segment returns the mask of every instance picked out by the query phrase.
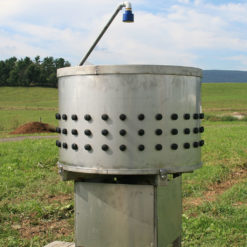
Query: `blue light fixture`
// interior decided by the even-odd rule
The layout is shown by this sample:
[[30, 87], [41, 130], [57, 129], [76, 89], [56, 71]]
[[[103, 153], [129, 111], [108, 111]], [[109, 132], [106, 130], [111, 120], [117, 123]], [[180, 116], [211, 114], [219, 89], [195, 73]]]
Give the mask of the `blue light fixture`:
[[89, 50], [80, 63], [79, 66], [82, 66], [93, 50], [99, 41], [110, 25], [114, 19], [117, 15], [120, 10], [122, 10], [122, 8], [125, 8], [125, 11], [123, 15], [123, 22], [127, 23], [131, 23], [134, 22], [134, 13], [133, 15], [132, 10], [131, 3], [129, 2], [125, 2], [121, 4], [120, 4], [116, 10], [113, 15], [108, 22], [95, 41]]
[[129, 2], [125, 2], [125, 8], [126, 6], [125, 11], [125, 13], [123, 15], [123, 22], [130, 22], [128, 23], [134, 22], [134, 14], [132, 12], [131, 4]]

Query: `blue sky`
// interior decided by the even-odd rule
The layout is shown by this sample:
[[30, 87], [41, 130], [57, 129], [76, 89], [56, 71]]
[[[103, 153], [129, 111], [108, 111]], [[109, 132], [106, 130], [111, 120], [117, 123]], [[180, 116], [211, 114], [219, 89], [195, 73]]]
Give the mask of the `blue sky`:
[[[119, 14], [102, 39], [96, 49], [89, 58], [89, 62], [96, 64], [157, 64], [191, 66], [207, 69], [228, 69], [247, 70], [247, 0], [214, 0], [132, 0], [132, 5], [135, 16], [135, 24], [121, 23], [122, 13]], [[5, 0], [0, 0], [0, 61], [15, 55], [19, 58], [27, 56], [33, 58], [37, 55], [58, 57], [63, 57], [68, 60], [74, 65], [78, 64], [116, 8], [122, 2], [115, 0]]]

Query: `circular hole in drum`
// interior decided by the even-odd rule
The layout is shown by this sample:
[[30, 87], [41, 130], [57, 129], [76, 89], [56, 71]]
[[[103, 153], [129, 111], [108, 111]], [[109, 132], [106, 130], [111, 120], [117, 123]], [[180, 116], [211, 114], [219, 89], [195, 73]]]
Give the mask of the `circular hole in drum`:
[[119, 116], [120, 120], [125, 121], [127, 118], [128, 117], [124, 114], [122, 114]]
[[67, 129], [63, 129], [62, 132], [63, 134], [67, 135]]
[[145, 146], [141, 144], [141, 145], [138, 146], [138, 150], [140, 151], [144, 151], [145, 147]]
[[155, 119], [159, 121], [160, 119], [161, 121], [163, 117], [162, 114], [158, 113], [157, 115], [156, 113]]
[[142, 129], [140, 129], [139, 131], [138, 129], [138, 134], [139, 136], [143, 136], [145, 133], [146, 132]]
[[178, 118], [178, 114], [174, 113], [171, 115], [171, 119], [173, 120], [177, 120]]
[[184, 143], [184, 147], [185, 149], [189, 149], [190, 148], [190, 144], [188, 143]]
[[57, 147], [61, 147], [61, 142], [58, 140], [56, 140], [56, 145]]
[[119, 133], [121, 136], [125, 136], [127, 134], [126, 130], [122, 129], [119, 131]]
[[196, 126], [193, 130], [193, 131], [196, 135], [199, 131], [199, 130]]
[[56, 113], [55, 116], [56, 119], [59, 120], [61, 119], [61, 115], [58, 113]]
[[74, 113], [71, 117], [72, 120], [77, 121], [78, 119], [77, 115], [75, 114]]
[[103, 136], [107, 136], [109, 133], [110, 132], [106, 129], [103, 129], [101, 132]]
[[198, 148], [199, 144], [198, 142], [194, 142], [193, 145], [194, 148]]
[[105, 144], [102, 145], [102, 150], [105, 151], [107, 151], [109, 148], [109, 146]]
[[171, 149], [173, 150], [177, 150], [178, 149], [178, 145], [174, 143], [175, 144], [171, 144]]
[[78, 135], [78, 131], [76, 129], [72, 129], [71, 133], [73, 134], [71, 135]]
[[110, 117], [106, 114], [104, 114], [101, 116], [102, 120], [107, 121], [109, 118]]
[[194, 115], [193, 113], [193, 117], [195, 120], [199, 119], [199, 114], [195, 113]]
[[204, 140], [200, 140], [202, 141], [199, 141], [199, 146], [203, 146], [204, 144]]
[[171, 132], [172, 135], [177, 135], [178, 134], [178, 130], [176, 129], [172, 129]]
[[199, 116], [200, 119], [204, 119], [204, 113], [200, 113]]
[[84, 119], [87, 121], [91, 121], [92, 119], [91, 115], [87, 114], [84, 116]]
[[145, 115], [143, 114], [139, 114], [138, 117], [139, 120], [142, 121], [145, 119]]
[[155, 132], [155, 134], [159, 136], [160, 134], [161, 136], [163, 132], [162, 129], [156, 129]]
[[190, 129], [189, 128], [185, 128], [184, 130], [184, 134], [186, 134], [186, 135], [190, 134]]
[[85, 150], [90, 151], [92, 150], [92, 148], [90, 144], [86, 144], [84, 147]]
[[187, 120], [191, 119], [190, 118], [190, 114], [189, 113], [185, 113], [184, 115], [184, 119]]
[[125, 151], [127, 149], [126, 145], [120, 145], [119, 149], [122, 151]]
[[84, 134], [87, 136], [91, 136], [92, 134], [91, 130], [87, 129], [84, 131]]
[[162, 150], [162, 145], [161, 144], [157, 144], [156, 146], [155, 144], [155, 149], [158, 151]]
[[202, 133], [204, 132], [204, 127], [202, 125], [199, 129], [199, 132]]
[[78, 145], [74, 143], [71, 145], [71, 146], [73, 150], [78, 150]]

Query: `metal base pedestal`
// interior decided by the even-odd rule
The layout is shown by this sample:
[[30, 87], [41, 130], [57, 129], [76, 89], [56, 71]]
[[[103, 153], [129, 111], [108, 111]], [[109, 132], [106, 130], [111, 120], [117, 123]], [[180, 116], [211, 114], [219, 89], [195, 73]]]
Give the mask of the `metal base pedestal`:
[[181, 175], [175, 176], [171, 175], [162, 179], [158, 176], [138, 176], [126, 178], [126, 176], [118, 177], [107, 176], [85, 181], [75, 181], [75, 241], [76, 247], [177, 247], [181, 246], [181, 225], [182, 207], [181, 184]]

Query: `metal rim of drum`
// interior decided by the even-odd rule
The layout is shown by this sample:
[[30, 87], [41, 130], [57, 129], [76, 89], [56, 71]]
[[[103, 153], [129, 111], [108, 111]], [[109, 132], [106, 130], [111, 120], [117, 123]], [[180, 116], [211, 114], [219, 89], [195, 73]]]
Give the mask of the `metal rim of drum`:
[[83, 66], [68, 67], [62, 68], [57, 70], [57, 76], [58, 78], [66, 76], [83, 75], [103, 75], [108, 74], [106, 75], [117, 74], [148, 74], [169, 75], [174, 75], [189, 76], [202, 77], [202, 70], [198, 68], [192, 67], [177, 66], [157, 65], [99, 65], [101, 66], [95, 65], [85, 65]]

